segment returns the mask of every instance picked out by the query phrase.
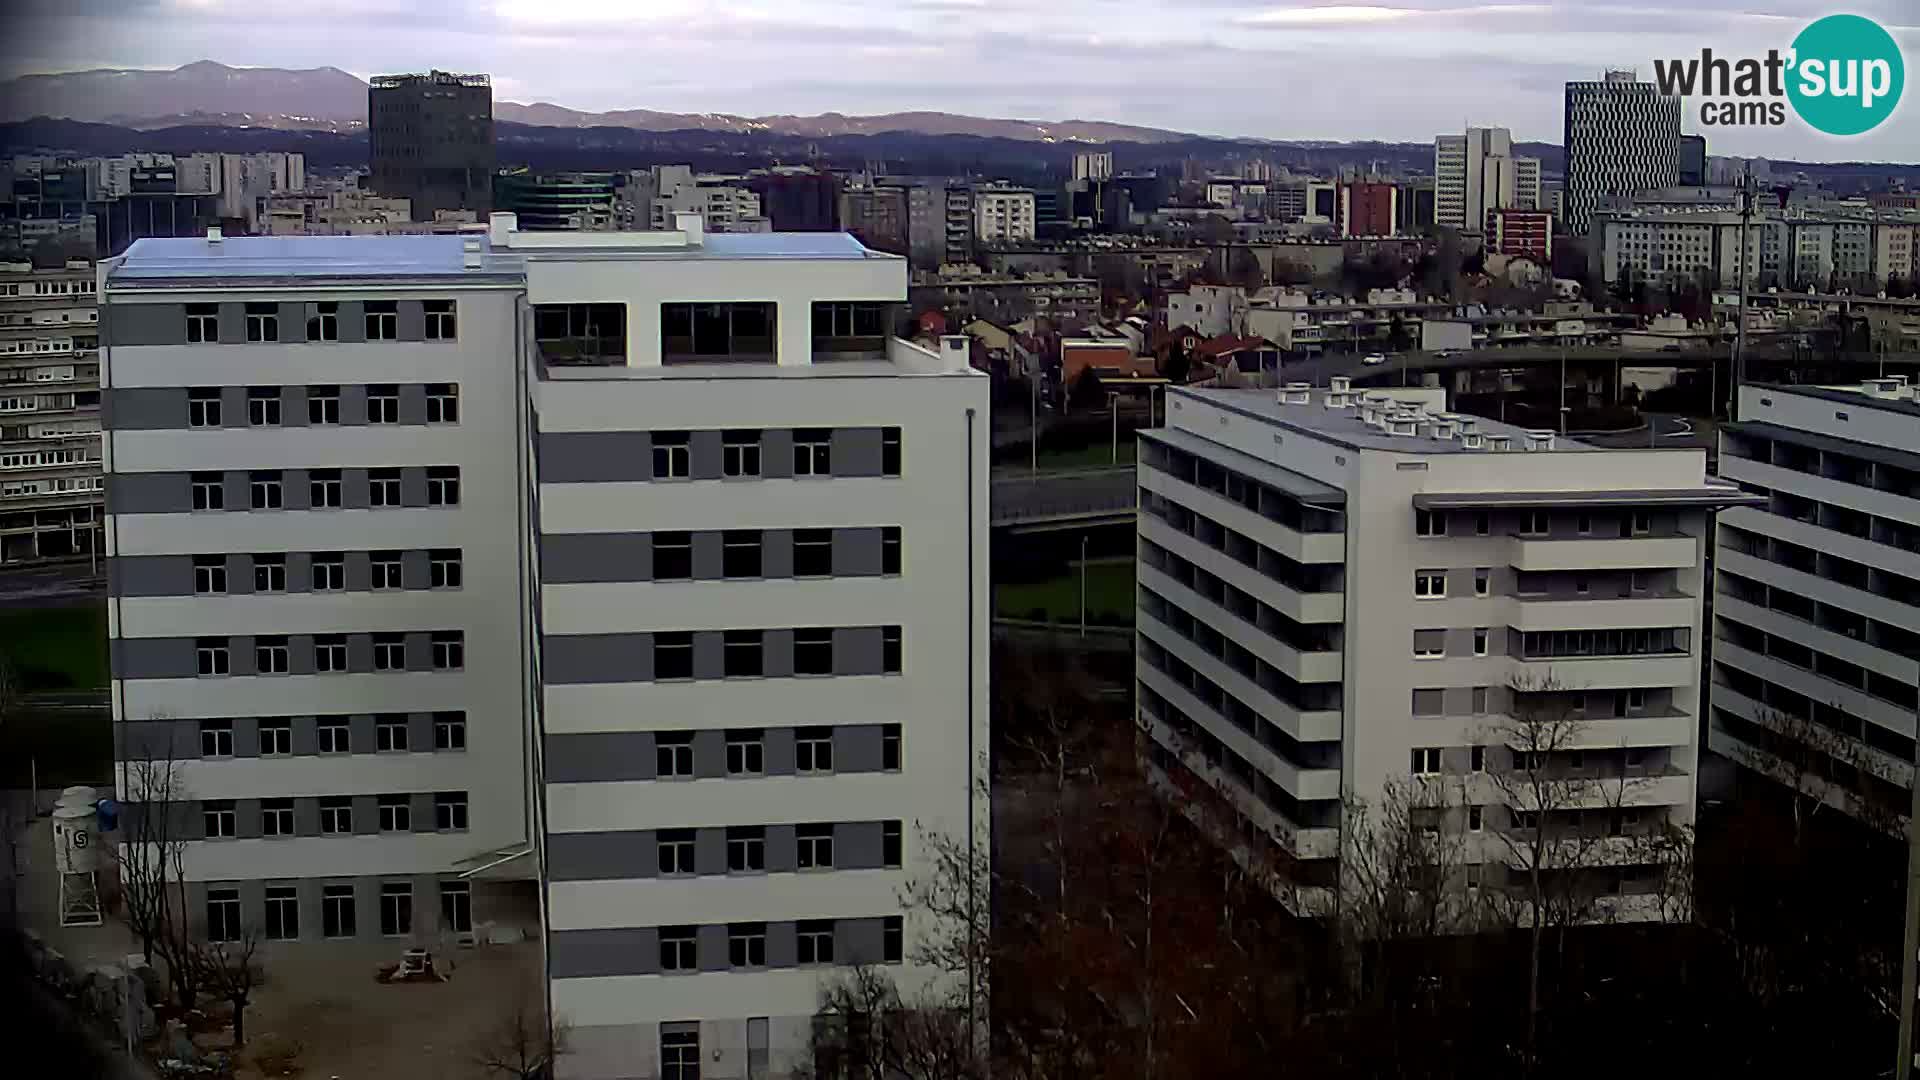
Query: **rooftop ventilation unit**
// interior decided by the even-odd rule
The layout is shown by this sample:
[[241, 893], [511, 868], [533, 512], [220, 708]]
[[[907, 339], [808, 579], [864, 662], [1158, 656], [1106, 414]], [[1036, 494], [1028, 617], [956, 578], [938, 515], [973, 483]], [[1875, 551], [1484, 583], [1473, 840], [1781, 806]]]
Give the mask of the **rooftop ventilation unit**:
[[1329, 381], [1329, 388], [1330, 392], [1346, 394], [1351, 392], [1351, 378], [1347, 376], [1330, 376]]
[[1351, 407], [1351, 398], [1348, 392], [1341, 390], [1328, 390], [1324, 396], [1324, 403], [1326, 408], [1332, 410], [1343, 410]]
[[1486, 448], [1491, 451], [1498, 452], [1505, 452], [1511, 450], [1511, 436], [1504, 434], [1489, 434], [1485, 436]]
[[1468, 416], [1459, 416], [1456, 421], [1458, 430], [1462, 436], [1479, 433], [1479, 419]]
[[1306, 405], [1311, 403], [1311, 387], [1309, 383], [1301, 382], [1291, 382], [1284, 385], [1280, 394], [1280, 403], [1291, 405]]
[[1457, 432], [1457, 422], [1449, 416], [1443, 416], [1436, 419], [1432, 425], [1432, 437], [1437, 440], [1452, 440]]
[[1416, 436], [1419, 424], [1415, 418], [1403, 415], [1396, 415], [1389, 418], [1387, 422], [1387, 429], [1390, 434], [1397, 436]]
[[210, 244], [219, 244], [223, 242], [223, 232], [221, 227], [217, 225], [212, 225], [207, 228], [206, 235], [206, 242]]
[[1554, 449], [1555, 439], [1555, 433], [1548, 430], [1536, 430], [1527, 430], [1524, 434], [1524, 444], [1527, 451], [1548, 451]]
[[1461, 446], [1466, 449], [1475, 450], [1483, 449], [1483, 435], [1476, 431], [1470, 431], [1462, 429], [1459, 438]]
[[1901, 392], [1903, 381], [1891, 378], [1875, 378], [1862, 381], [1862, 392], [1872, 397], [1886, 399], [1896, 399], [1903, 396]]

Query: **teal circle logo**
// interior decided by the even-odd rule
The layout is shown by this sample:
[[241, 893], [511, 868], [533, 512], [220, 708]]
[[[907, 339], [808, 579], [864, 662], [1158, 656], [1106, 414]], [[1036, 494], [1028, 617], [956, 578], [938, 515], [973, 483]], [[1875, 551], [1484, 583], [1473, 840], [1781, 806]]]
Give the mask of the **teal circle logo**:
[[1859, 135], [1876, 127], [1894, 113], [1904, 87], [1904, 61], [1899, 45], [1887, 31], [1872, 20], [1857, 15], [1841, 14], [1824, 17], [1806, 26], [1794, 40], [1792, 68], [1788, 78], [1788, 96], [1798, 116], [1818, 131], [1837, 136]]

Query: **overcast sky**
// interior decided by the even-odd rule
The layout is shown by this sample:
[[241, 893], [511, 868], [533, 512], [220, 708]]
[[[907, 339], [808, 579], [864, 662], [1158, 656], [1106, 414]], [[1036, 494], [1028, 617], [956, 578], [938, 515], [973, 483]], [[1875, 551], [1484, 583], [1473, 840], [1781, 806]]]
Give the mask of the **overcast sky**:
[[[1317, 0], [546, 0], [4, 0], [13, 28], [0, 27], [7, 74], [107, 67], [172, 67], [206, 58], [235, 66], [338, 67], [359, 74], [438, 68], [491, 73], [499, 98], [593, 110], [630, 108], [750, 114], [929, 110], [1041, 119], [1102, 119], [1211, 134], [1280, 138], [1425, 140], [1468, 124], [1510, 126], [1517, 139], [1561, 140], [1562, 83], [1615, 66], [1636, 67], [1650, 80], [1653, 58], [1695, 56], [1703, 45], [1736, 57], [1786, 47], [1806, 21], [1840, 9], [1876, 18], [1901, 40], [1911, 69], [1920, 61], [1920, 0], [1551, 0], [1541, 3], [1428, 0], [1328, 3]], [[1708, 134], [1710, 152], [1808, 159], [1920, 160], [1920, 90], [1909, 90], [1898, 114], [1867, 137], [1829, 140], [1792, 121], [1786, 128], [1719, 131], [1699, 126], [1697, 106], [1689, 109], [1685, 129]]]

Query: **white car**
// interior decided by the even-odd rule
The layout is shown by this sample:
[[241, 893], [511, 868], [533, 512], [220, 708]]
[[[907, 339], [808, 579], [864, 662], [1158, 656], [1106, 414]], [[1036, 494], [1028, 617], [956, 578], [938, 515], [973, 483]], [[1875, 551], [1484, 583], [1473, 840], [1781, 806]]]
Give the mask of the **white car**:
[[1374, 353], [1368, 355], [1363, 358], [1362, 363], [1369, 366], [1385, 364], [1389, 358], [1384, 354]]

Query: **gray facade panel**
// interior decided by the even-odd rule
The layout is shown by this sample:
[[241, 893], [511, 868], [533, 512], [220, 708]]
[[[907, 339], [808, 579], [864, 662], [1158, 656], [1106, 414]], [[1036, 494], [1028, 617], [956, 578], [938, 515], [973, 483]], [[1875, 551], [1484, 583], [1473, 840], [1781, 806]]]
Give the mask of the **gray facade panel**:
[[229, 386], [220, 388], [220, 397], [222, 426], [229, 428], [249, 427], [247, 387]]
[[289, 662], [289, 674], [294, 675], [315, 675], [315, 655], [313, 635], [289, 635], [288, 640]]
[[192, 556], [178, 555], [117, 556], [108, 560], [108, 580], [110, 594], [124, 597], [185, 596], [194, 594], [194, 561]]
[[[337, 310], [338, 340], [343, 343], [359, 343], [365, 341], [365, 309], [363, 301], [339, 301]], [[362, 415], [364, 421], [364, 411]]]
[[694, 773], [695, 779], [721, 778], [726, 775], [726, 759], [725, 732], [720, 729], [696, 731], [693, 736]]
[[658, 864], [656, 836], [652, 830], [580, 833], [549, 833], [546, 846], [549, 875], [555, 880], [612, 880], [649, 878], [656, 875]]
[[292, 736], [291, 745], [292, 753], [297, 756], [315, 755], [319, 752], [318, 741], [318, 722], [315, 716], [297, 716], [292, 718]]
[[155, 679], [193, 677], [197, 672], [194, 638], [175, 638], [124, 638], [114, 642], [116, 652], [115, 675], [123, 679]]
[[347, 591], [369, 591], [371, 587], [371, 564], [370, 553], [366, 551], [348, 551], [343, 554], [343, 580]]
[[722, 478], [723, 433], [716, 429], [692, 431], [689, 435], [689, 476], [695, 480], [706, 480]]
[[797, 844], [795, 828], [792, 824], [767, 825], [765, 832], [765, 851], [767, 871], [771, 873], [792, 872], [797, 869]]
[[290, 469], [283, 472], [282, 495], [284, 508], [288, 510], [303, 510], [310, 509], [310, 476], [308, 471], [303, 469]]
[[542, 673], [546, 681], [557, 684], [650, 681], [653, 677], [651, 633], [632, 634], [578, 635], [544, 635], [542, 643]]
[[547, 735], [545, 739], [544, 768], [547, 783], [577, 783], [652, 780], [656, 776], [655, 735], [651, 732], [603, 732]]
[[766, 923], [766, 946], [768, 967], [783, 968], [797, 966], [797, 934], [796, 923], [789, 921]]
[[652, 558], [651, 535], [646, 533], [606, 533], [602, 534], [550, 534], [539, 538], [542, 582], [546, 584], [645, 581], [651, 580]]
[[763, 765], [765, 774], [769, 776], [794, 775], [796, 770], [795, 761], [795, 740], [793, 728], [772, 728], [765, 730], [763, 738]]
[[251, 554], [227, 554], [227, 572], [229, 592], [237, 595], [252, 594], [254, 581]]
[[864, 822], [840, 823], [834, 826], [834, 866], [839, 869], [876, 869], [884, 866], [882, 822]]
[[343, 469], [341, 474], [342, 478], [342, 509], [370, 509], [370, 487], [368, 470], [363, 469]]
[[281, 302], [278, 307], [278, 333], [282, 343], [304, 343], [306, 339], [306, 330], [305, 303], [297, 302]]
[[834, 476], [880, 476], [882, 471], [882, 434], [880, 428], [841, 428], [832, 432], [832, 471]]
[[762, 436], [762, 476], [769, 478], [791, 478], [793, 474], [793, 438], [791, 429], [766, 429]]
[[102, 395], [102, 428], [109, 430], [158, 430], [185, 429], [188, 425], [188, 391], [181, 387], [136, 387], [132, 388], [107, 388]]
[[769, 578], [787, 578], [793, 576], [793, 534], [791, 530], [771, 529], [762, 531], [762, 576]]
[[405, 588], [425, 590], [430, 587], [431, 580], [429, 551], [422, 549], [402, 551], [402, 580]]
[[296, 386], [282, 386], [280, 395], [283, 426], [308, 426], [309, 420], [306, 387]]
[[793, 675], [794, 632], [789, 629], [772, 629], [765, 631], [763, 638], [763, 670], [766, 677], [787, 677]]
[[[410, 713], [408, 717], [408, 735], [410, 748], [417, 752], [429, 751], [435, 746], [432, 713]], [[431, 798], [427, 806], [431, 812]]]
[[692, 636], [692, 648], [693, 678], [697, 680], [719, 679], [724, 677], [724, 638], [723, 631], [695, 631]]
[[835, 529], [833, 536], [833, 574], [837, 576], [879, 576], [882, 565], [882, 529], [875, 527]]
[[554, 931], [548, 941], [548, 968], [550, 977], [555, 979], [650, 974], [659, 972], [659, 939], [656, 927]]
[[881, 963], [883, 958], [883, 920], [872, 918], [836, 919], [834, 961], [838, 964], [858, 965]]
[[[378, 795], [352, 795], [351, 814], [355, 835], [374, 835], [379, 831], [378, 810]], [[370, 735], [368, 746], [372, 745]]]
[[319, 836], [320, 832], [319, 800], [315, 797], [295, 797], [294, 802], [295, 832], [297, 836]]
[[432, 662], [431, 637], [429, 632], [417, 631], [404, 634], [406, 670], [412, 672], [434, 670]]
[[349, 739], [351, 751], [358, 753], [373, 753], [376, 745], [376, 722], [373, 714], [354, 714], [349, 717]]
[[235, 470], [224, 473], [224, 509], [228, 511], [246, 511], [250, 509], [249, 477], [247, 472]]
[[293, 593], [303, 593], [312, 591], [312, 554], [307, 552], [289, 552], [286, 556], [287, 591]]
[[107, 476], [105, 492], [107, 511], [116, 514], [183, 513], [192, 511], [190, 476], [185, 473], [115, 473]]
[[259, 799], [236, 799], [235, 806], [236, 836], [243, 839], [259, 839], [262, 835], [261, 807]]
[[362, 385], [340, 385], [339, 390], [339, 417], [342, 426], [355, 425], [366, 425], [368, 416], [366, 387]]
[[221, 344], [236, 344], [245, 343], [245, 304], [238, 302], [226, 302], [218, 304], [218, 339]]
[[694, 581], [705, 581], [720, 580], [724, 577], [723, 570], [724, 542], [722, 533], [717, 531], [701, 531], [691, 533], [691, 576]]
[[421, 466], [410, 466], [401, 468], [401, 484], [402, 506], [412, 508], [426, 507], [428, 503], [427, 494], [427, 469]]
[[882, 729], [880, 725], [862, 724], [836, 726], [833, 730], [834, 767], [837, 772], [877, 772], [882, 770]]
[[727, 874], [726, 829], [716, 827], [704, 827], [695, 830], [694, 842], [695, 860], [695, 873], [701, 875], [722, 875]]
[[248, 716], [233, 719], [233, 739], [234, 757], [239, 758], [255, 758], [259, 756], [259, 717]]
[[538, 466], [540, 483], [626, 482], [650, 480], [652, 471], [651, 436], [649, 432], [550, 432], [539, 435]]
[[[411, 794], [411, 824], [413, 832], [432, 832], [436, 830], [435, 807], [435, 795], [430, 792], [417, 792]], [[414, 749], [423, 749], [432, 745], [430, 725], [425, 743], [415, 741], [410, 744]], [[418, 729], [410, 731], [410, 737], [418, 739]]]
[[133, 719], [122, 723], [118, 731], [128, 760], [141, 759], [149, 756], [163, 759], [171, 756], [175, 761], [200, 757], [200, 745], [197, 720]]
[[724, 924], [701, 925], [697, 930], [697, 951], [699, 970], [704, 971], [726, 971], [729, 966], [728, 929]]
[[[417, 342], [426, 340], [425, 327], [424, 306], [421, 300], [397, 300], [398, 341]], [[407, 421], [404, 413], [405, 401], [403, 388], [403, 423]]]
[[883, 673], [883, 646], [882, 627], [842, 627], [834, 629], [834, 674], [839, 675], [863, 675]]
[[427, 422], [426, 415], [426, 387], [422, 384], [404, 384], [399, 387], [399, 422], [404, 425], [423, 425]]
[[165, 345], [186, 345], [185, 304], [151, 304], [115, 302], [101, 307], [99, 328], [102, 344], [110, 346]]

